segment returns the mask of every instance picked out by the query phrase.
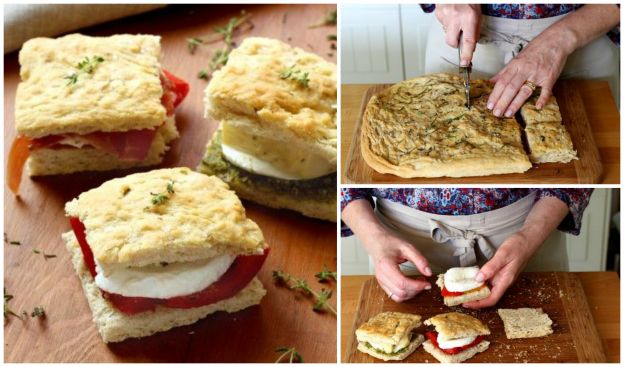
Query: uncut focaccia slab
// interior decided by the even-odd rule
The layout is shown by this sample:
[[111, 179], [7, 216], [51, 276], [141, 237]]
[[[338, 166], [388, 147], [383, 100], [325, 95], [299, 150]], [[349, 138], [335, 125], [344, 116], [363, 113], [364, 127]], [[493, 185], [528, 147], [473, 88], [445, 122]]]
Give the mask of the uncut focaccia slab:
[[529, 148], [531, 162], [538, 163], [557, 162], [566, 163], [577, 158], [577, 153], [574, 149], [570, 135], [563, 124], [562, 119], [557, 102], [554, 96], [551, 97], [540, 111], [535, 106], [538, 97], [531, 97], [522, 107], [520, 111], [522, 117], [525, 122], [525, 131]]
[[459, 177], [524, 172], [532, 166], [522, 146], [520, 127], [513, 118], [496, 118], [486, 108], [487, 96], [493, 87], [487, 82], [480, 80], [471, 81], [471, 109], [465, 107], [463, 80], [459, 77], [446, 74], [435, 74], [416, 78], [399, 83], [372, 97], [365, 110], [361, 135], [363, 157], [372, 168], [382, 173], [390, 173], [402, 177]]

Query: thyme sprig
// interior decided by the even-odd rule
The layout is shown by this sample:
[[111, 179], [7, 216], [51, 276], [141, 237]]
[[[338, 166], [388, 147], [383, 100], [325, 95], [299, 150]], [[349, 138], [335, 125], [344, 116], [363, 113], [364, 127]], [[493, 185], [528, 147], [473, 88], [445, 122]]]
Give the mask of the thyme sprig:
[[275, 270], [272, 274], [275, 282], [286, 286], [293, 290], [298, 291], [308, 296], [311, 295], [315, 298], [315, 302], [313, 306], [313, 310], [319, 312], [324, 311], [328, 311], [335, 316], [338, 315], [336, 311], [328, 302], [332, 295], [332, 291], [328, 289], [323, 289], [319, 292], [314, 291], [308, 284], [306, 280], [294, 277], [280, 270]]
[[33, 317], [45, 318], [46, 314], [45, 311], [42, 306], [36, 306], [32, 312], [31, 312], [30, 316]]
[[304, 362], [302, 357], [296, 349], [295, 347], [279, 347], [274, 351], [278, 353], [282, 353], [274, 363], [280, 363], [286, 360], [290, 363], [302, 363]]
[[64, 78], [68, 80], [67, 86], [72, 85], [77, 83], [79, 74], [80, 72], [88, 74], [92, 74], [94, 72], [98, 65], [105, 61], [103, 57], [96, 55], [92, 57], [86, 57], [79, 62], [76, 67], [78, 71], [68, 75]]
[[7, 294], [6, 289], [5, 287], [4, 290], [4, 320], [5, 326], [9, 320], [10, 317], [13, 316], [18, 317], [16, 318], [22, 319], [22, 317], [16, 313], [10, 308], [9, 303], [14, 297], [13, 295], [9, 294]]
[[332, 280], [336, 281], [337, 276], [336, 272], [332, 271], [325, 265], [324, 264], [323, 270], [314, 276], [320, 280], [317, 281], [321, 282], [325, 282], [331, 279]]
[[309, 72], [304, 72], [299, 69], [295, 69], [294, 64], [293, 66], [284, 68], [279, 75], [281, 79], [288, 79], [297, 81], [302, 87], [309, 88]]
[[175, 181], [172, 181], [167, 184], [166, 188], [166, 192], [158, 193], [150, 193], [151, 197], [151, 201], [152, 205], [156, 206], [164, 203], [170, 199], [171, 195], [173, 195], [175, 192], [173, 185], [174, 185]]
[[333, 9], [335, 10], [330, 11], [320, 20], [319, 21], [308, 26], [308, 28], [316, 28], [324, 26], [336, 25], [337, 23], [337, 10]]

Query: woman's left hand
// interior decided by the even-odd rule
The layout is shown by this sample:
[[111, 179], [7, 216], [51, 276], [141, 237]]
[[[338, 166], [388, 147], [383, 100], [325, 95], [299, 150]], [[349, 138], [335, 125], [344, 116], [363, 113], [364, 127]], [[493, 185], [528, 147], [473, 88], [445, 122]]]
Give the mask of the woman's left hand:
[[552, 89], [564, 66], [569, 53], [557, 37], [551, 34], [542, 35], [536, 38], [498, 73], [489, 80], [496, 84], [488, 100], [487, 106], [497, 118], [503, 116], [508, 117], [513, 116], [533, 93], [532, 89], [524, 83], [528, 81], [541, 88], [541, 93], [536, 105], [539, 110], [545, 105], [552, 92]]
[[486, 263], [482, 267], [476, 278], [477, 281], [489, 281], [491, 288], [491, 292], [490, 296], [482, 300], [467, 302], [463, 304], [465, 308], [478, 309], [492, 306], [496, 304], [504, 294], [508, 288], [512, 285], [526, 265], [534, 252], [526, 245], [527, 241], [522, 234], [516, 233], [509, 237], [496, 252], [494, 256]]

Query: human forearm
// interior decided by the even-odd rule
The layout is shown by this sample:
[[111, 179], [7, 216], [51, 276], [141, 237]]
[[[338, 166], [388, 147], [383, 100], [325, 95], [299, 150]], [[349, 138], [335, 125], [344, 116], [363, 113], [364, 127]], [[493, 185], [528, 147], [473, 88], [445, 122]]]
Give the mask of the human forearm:
[[342, 219], [360, 240], [367, 251], [371, 254], [376, 251], [376, 245], [377, 241], [370, 241], [386, 233], [383, 226], [374, 214], [373, 209], [368, 201], [364, 199], [361, 199], [350, 202], [342, 211]]
[[523, 226], [517, 234], [522, 237], [523, 243], [526, 247], [529, 253], [532, 254], [537, 250], [558, 226], [568, 213], [569, 209], [565, 203], [558, 199], [553, 197], [546, 197], [537, 201], [529, 213]]
[[569, 55], [575, 50], [585, 46], [593, 40], [605, 34], [614, 27], [620, 23], [619, 8], [614, 4], [588, 4], [579, 9], [568, 16], [557, 22], [542, 33], [538, 38], [556, 40], [557, 44]]

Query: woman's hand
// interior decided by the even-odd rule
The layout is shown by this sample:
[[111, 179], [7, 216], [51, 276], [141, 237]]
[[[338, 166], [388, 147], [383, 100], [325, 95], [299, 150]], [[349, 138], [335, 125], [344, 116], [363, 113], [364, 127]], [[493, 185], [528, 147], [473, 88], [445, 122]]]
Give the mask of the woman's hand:
[[481, 300], [463, 303], [463, 307], [476, 309], [488, 307], [495, 305], [504, 294], [509, 287], [513, 284], [532, 256], [534, 252], [527, 244], [527, 239], [520, 233], [516, 233], [509, 237], [496, 252], [493, 258], [483, 265], [476, 277], [476, 281], [489, 281], [491, 288], [491, 292], [490, 296]]
[[374, 262], [376, 277], [380, 285], [392, 300], [400, 302], [410, 299], [423, 290], [431, 289], [430, 283], [421, 279], [415, 279], [407, 277], [399, 271], [399, 264], [410, 260], [424, 276], [431, 276], [432, 274], [425, 257], [410, 244], [388, 231], [374, 214], [371, 206], [367, 200], [361, 199], [350, 202], [342, 211], [342, 219], [351, 229], [362, 243]]
[[453, 48], [457, 48], [459, 44], [459, 38], [460, 32], [463, 32], [462, 52], [460, 66], [468, 66], [471, 61], [478, 41], [480, 37], [480, 32], [481, 14], [480, 5], [476, 4], [437, 4], [435, 14], [438, 20], [442, 25], [445, 31], [446, 43]]
[[430, 276], [432, 274], [425, 257], [409, 243], [399, 238], [388, 232], [384, 233], [379, 233], [366, 241], [375, 245], [366, 245], [373, 260], [375, 267], [375, 275], [380, 285], [393, 301], [401, 302], [412, 298], [422, 291], [431, 289], [431, 284], [424, 280], [410, 278], [401, 273], [399, 269], [399, 264], [410, 260], [419, 270], [423, 275]]
[[493, 114], [498, 117], [504, 116], [509, 117], [513, 116], [533, 93], [532, 89], [524, 83], [528, 81], [541, 88], [540, 96], [535, 106], [540, 109], [545, 105], [552, 92], [552, 88], [562, 71], [569, 53], [557, 37], [542, 37], [541, 35], [536, 38], [497, 74], [489, 80], [496, 83], [487, 103], [487, 108], [493, 110]]

